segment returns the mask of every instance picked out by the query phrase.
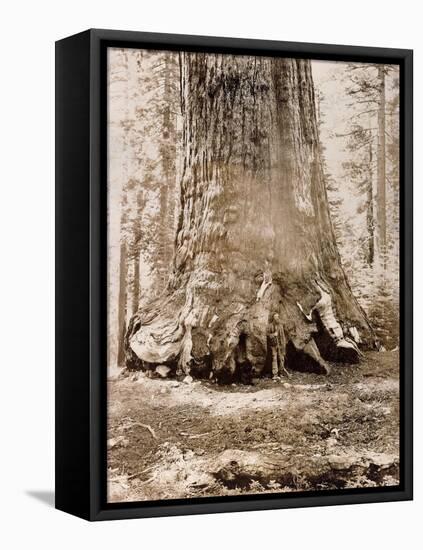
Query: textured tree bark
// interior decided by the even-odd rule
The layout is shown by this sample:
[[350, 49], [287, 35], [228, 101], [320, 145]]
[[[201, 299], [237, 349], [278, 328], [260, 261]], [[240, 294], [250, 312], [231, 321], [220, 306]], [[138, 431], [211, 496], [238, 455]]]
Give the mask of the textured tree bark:
[[269, 323], [277, 312], [286, 338], [288, 366], [311, 368], [320, 373], [328, 372], [326, 360], [359, 361], [360, 353], [355, 342], [345, 336], [359, 332], [364, 343], [371, 345], [374, 336], [365, 315], [354, 298], [342, 268], [330, 218], [320, 156], [313, 86], [310, 63], [304, 60], [204, 54], [183, 54], [181, 75], [184, 122], [183, 136], [185, 156], [180, 192], [180, 206], [172, 273], [165, 293], [133, 317], [126, 339], [130, 358], [128, 367], [167, 364], [179, 372], [201, 375], [209, 373], [222, 382], [240, 378], [246, 370], [256, 375], [265, 374], [271, 365], [267, 336]]
[[378, 68], [378, 81], [380, 92], [378, 114], [378, 148], [377, 171], [377, 209], [378, 223], [379, 245], [379, 253], [382, 258], [382, 265], [385, 265], [386, 241], [386, 142], [385, 111], [386, 107], [385, 86], [385, 67], [381, 64]]

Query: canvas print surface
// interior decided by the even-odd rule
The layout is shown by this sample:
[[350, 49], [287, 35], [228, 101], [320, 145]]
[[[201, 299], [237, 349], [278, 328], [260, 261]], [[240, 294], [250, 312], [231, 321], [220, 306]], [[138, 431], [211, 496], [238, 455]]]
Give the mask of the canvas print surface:
[[253, 494], [322, 491], [399, 485], [399, 70], [397, 65], [323, 61], [274, 57], [108, 48], [108, 375], [107, 474], [109, 503]]

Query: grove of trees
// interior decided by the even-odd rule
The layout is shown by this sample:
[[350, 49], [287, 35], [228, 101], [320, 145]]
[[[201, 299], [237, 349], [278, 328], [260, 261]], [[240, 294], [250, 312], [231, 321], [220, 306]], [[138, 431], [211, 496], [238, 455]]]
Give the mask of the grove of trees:
[[321, 138], [331, 152], [334, 147], [343, 151], [343, 161], [333, 161], [330, 154], [326, 155], [325, 170], [335, 232], [344, 267], [355, 294], [366, 311], [377, 336], [380, 349], [392, 349], [399, 344], [399, 99], [399, 67], [356, 63], [352, 64], [331, 64], [321, 85], [323, 91], [320, 100], [323, 114], [334, 108], [334, 94], [338, 95], [343, 114], [328, 126], [321, 120]]

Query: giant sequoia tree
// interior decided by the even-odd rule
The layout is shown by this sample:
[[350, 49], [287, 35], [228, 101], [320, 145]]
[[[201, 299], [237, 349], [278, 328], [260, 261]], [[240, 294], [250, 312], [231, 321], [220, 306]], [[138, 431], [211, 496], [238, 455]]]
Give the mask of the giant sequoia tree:
[[181, 58], [181, 98], [184, 121], [184, 164], [180, 187], [180, 208], [173, 261], [173, 271], [164, 294], [139, 311], [131, 320], [126, 338], [128, 368], [149, 368], [165, 363], [179, 373], [205, 374], [210, 371], [218, 380], [229, 381], [247, 367], [258, 375], [266, 372], [269, 363], [268, 326], [276, 312], [285, 336], [288, 367], [308, 365], [318, 372], [327, 372], [327, 360], [358, 362], [360, 355], [357, 343], [372, 345], [373, 334], [365, 315], [353, 296], [342, 268], [330, 218], [321, 162], [310, 61], [304, 60], [188, 53]]

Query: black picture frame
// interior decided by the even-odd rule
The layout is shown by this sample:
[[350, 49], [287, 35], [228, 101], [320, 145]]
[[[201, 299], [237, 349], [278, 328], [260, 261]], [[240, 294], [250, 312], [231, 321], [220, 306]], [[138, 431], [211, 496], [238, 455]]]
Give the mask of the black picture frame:
[[[412, 126], [413, 54], [411, 50], [207, 37], [92, 29], [56, 42], [56, 435], [56, 508], [89, 520], [100, 520], [331, 505], [408, 500], [412, 499], [412, 435], [413, 427], [412, 358], [413, 354], [412, 287], [412, 194], [413, 131]], [[229, 497], [114, 504], [106, 504], [106, 191], [107, 187], [106, 96], [106, 50], [110, 46], [282, 56], [331, 60], [391, 63], [400, 65], [400, 296], [401, 373], [400, 384], [400, 485], [396, 487]]]

